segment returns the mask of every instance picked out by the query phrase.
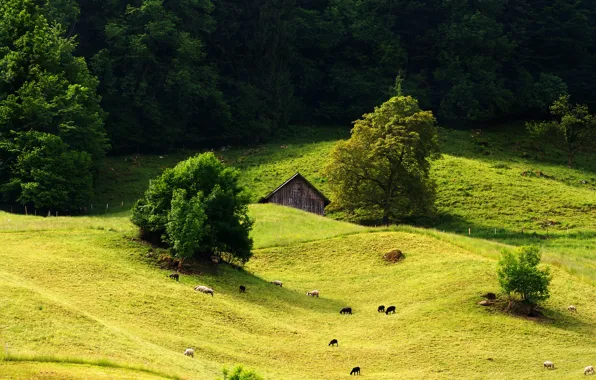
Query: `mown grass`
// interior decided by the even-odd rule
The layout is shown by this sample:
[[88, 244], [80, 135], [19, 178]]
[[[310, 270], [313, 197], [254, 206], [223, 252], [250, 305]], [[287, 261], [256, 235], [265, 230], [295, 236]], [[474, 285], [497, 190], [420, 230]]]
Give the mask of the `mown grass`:
[[[0, 362], [7, 365], [4, 366], [3, 378], [27, 378], [30, 376], [37, 378], [50, 378], [54, 377], [67, 378], [116, 378], [120, 379], [129, 378], [149, 379], [160, 378], [172, 379], [176, 380], [181, 378], [179, 376], [168, 374], [141, 366], [134, 366], [115, 362], [105, 359], [96, 359], [94, 360], [82, 358], [33, 355], [13, 355], [5, 352], [0, 358]], [[6, 363], [15, 364], [10, 366]]]
[[[592, 337], [596, 331], [595, 288], [554, 267], [553, 298], [544, 306], [548, 319], [541, 322], [494, 313], [475, 305], [483, 292], [497, 290], [493, 252], [499, 249], [490, 242], [487, 255], [463, 244], [451, 244], [450, 239], [474, 240], [437, 232], [422, 233], [419, 229], [402, 227], [397, 231], [371, 230], [356, 232], [348, 225], [316, 218], [321, 226], [320, 240], [276, 246], [262, 239], [261, 243], [271, 247], [257, 250], [244, 271], [222, 265], [216, 272], [208, 271], [200, 275], [182, 277], [180, 282], [172, 281], [146, 257], [149, 248], [127, 238], [128, 232], [86, 228], [84, 223], [78, 228], [2, 232], [0, 288], [3, 316], [0, 326], [1, 345], [8, 345], [11, 355], [76, 357], [89, 363], [121, 363], [191, 379], [213, 379], [224, 365], [243, 363], [270, 379], [347, 379], [352, 366], [362, 366], [363, 376], [373, 379], [466, 378], [520, 379], [543, 378], [574, 378], [596, 355]], [[275, 210], [280, 222], [294, 227], [306, 215], [294, 210], [282, 208]], [[389, 265], [382, 260], [383, 253], [397, 247], [406, 253], [406, 261]], [[0, 370], [16, 374], [31, 373], [41, 367], [27, 362], [22, 372], [10, 362], [0, 362]], [[73, 378], [84, 377], [88, 368], [52, 363]], [[378, 304], [397, 305], [397, 315], [388, 316], [375, 312]], [[211, 285], [217, 293], [212, 297], [192, 291], [195, 284]], [[540, 368], [543, 360], [556, 361], [558, 369], [552, 373]], [[355, 315], [340, 317], [338, 310], [351, 305]], [[196, 348], [195, 360], [181, 355], [186, 347]], [[579, 313], [572, 315], [565, 311], [569, 302], [577, 305]], [[306, 297], [306, 291], [320, 289], [321, 299]], [[339, 339], [339, 349], [326, 346], [331, 338]], [[268, 283], [276, 278], [285, 282], [282, 289]], [[274, 211], [273, 206], [258, 206], [265, 215]], [[249, 291], [241, 295], [237, 289], [242, 283]], [[266, 234], [267, 224], [262, 224], [261, 233]]]

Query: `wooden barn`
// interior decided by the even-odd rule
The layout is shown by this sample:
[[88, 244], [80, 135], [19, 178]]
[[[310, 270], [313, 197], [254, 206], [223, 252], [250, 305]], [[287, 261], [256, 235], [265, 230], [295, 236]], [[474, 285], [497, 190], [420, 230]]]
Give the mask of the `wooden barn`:
[[258, 203], [272, 203], [297, 208], [302, 210], [320, 215], [324, 215], [324, 209], [331, 201], [317, 189], [305, 178], [301, 174], [297, 173], [282, 184], [276, 189], [266, 196], [260, 199]]

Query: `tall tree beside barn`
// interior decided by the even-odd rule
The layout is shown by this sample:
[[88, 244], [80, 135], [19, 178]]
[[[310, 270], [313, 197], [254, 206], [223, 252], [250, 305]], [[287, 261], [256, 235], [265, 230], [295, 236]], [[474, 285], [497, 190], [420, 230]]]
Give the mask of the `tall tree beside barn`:
[[438, 156], [438, 143], [436, 123], [431, 111], [421, 111], [416, 100], [408, 96], [395, 96], [356, 122], [349, 140], [338, 142], [331, 154], [331, 159], [325, 169], [337, 208], [343, 209], [358, 220], [382, 220], [385, 224], [402, 220], [409, 217], [427, 215], [434, 210], [435, 184], [429, 176], [431, 158]]

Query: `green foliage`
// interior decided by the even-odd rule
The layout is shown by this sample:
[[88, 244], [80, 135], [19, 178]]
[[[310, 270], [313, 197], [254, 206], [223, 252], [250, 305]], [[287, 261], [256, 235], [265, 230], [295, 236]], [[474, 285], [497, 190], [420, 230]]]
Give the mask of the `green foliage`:
[[230, 371], [226, 368], [222, 369], [223, 376], [223, 380], [263, 380], [263, 377], [257, 374], [254, 370], [248, 370], [243, 368], [245, 367], [239, 365], [235, 367]]
[[[63, 38], [64, 29], [58, 24], [50, 24], [44, 14], [58, 11], [57, 2], [46, 3], [44, 8], [35, 0], [6, 0], [0, 4], [0, 138], [2, 161], [0, 165], [0, 182], [4, 200], [11, 202], [32, 203], [39, 207], [55, 208], [63, 210], [86, 206], [92, 194], [92, 170], [96, 169], [108, 146], [103, 125], [103, 112], [99, 105], [99, 98], [96, 94], [97, 79], [89, 74], [84, 59], [72, 56], [76, 45], [73, 38]], [[63, 14], [76, 14], [73, 8], [64, 3]]]
[[7, 182], [0, 186], [0, 190], [7, 200], [15, 199], [22, 204], [32, 204], [35, 208], [75, 211], [87, 206], [93, 194], [92, 185], [93, 181], [91, 169], [92, 163], [91, 155], [85, 152], [81, 152], [70, 149], [58, 136], [40, 132], [31, 131], [17, 134], [15, 138], [8, 141], [0, 141], [0, 154], [16, 158], [7, 168], [10, 172], [10, 177]]
[[171, 205], [171, 210], [168, 216], [168, 222], [166, 226], [166, 233], [169, 244], [176, 253], [178, 257], [185, 258], [191, 257], [193, 253], [206, 250], [201, 245], [204, 239], [204, 235], [208, 234], [209, 230], [205, 224], [207, 218], [204, 201], [201, 191], [195, 196], [187, 200], [186, 191], [183, 189], [176, 189], [173, 194]]
[[541, 255], [538, 248], [534, 246], [521, 247], [518, 254], [514, 254], [509, 251], [504, 251], [499, 262], [499, 267], [497, 273], [502, 290], [509, 295], [514, 295], [519, 296], [522, 301], [532, 304], [548, 299], [550, 295], [548, 287], [552, 278], [550, 272], [549, 268], [542, 269], [538, 268], [541, 259]]
[[227, 107], [217, 86], [218, 78], [217, 72], [206, 57], [204, 39], [213, 28], [213, 21], [210, 15], [214, 5], [208, 0], [180, 1], [154, 0], [143, 0], [137, 5], [127, 5], [124, 13], [116, 15], [107, 21], [105, 27], [106, 46], [92, 57], [93, 68], [102, 81], [101, 91], [105, 107], [111, 112], [108, 121], [108, 131], [116, 150], [151, 151], [179, 146], [196, 144], [204, 138], [205, 133], [196, 130], [199, 125], [206, 130], [209, 125], [220, 128], [225, 126], [229, 117]]
[[428, 215], [433, 209], [435, 194], [435, 186], [429, 176], [430, 158], [438, 154], [438, 146], [437, 131], [432, 113], [428, 111], [421, 111], [416, 100], [404, 96], [391, 98], [372, 113], [364, 115], [363, 119], [356, 121], [350, 140], [338, 142], [331, 154], [331, 158], [325, 170], [330, 182], [337, 208], [343, 209], [369, 220], [382, 219], [385, 224], [412, 216]]
[[171, 169], [167, 169], [162, 175], [151, 181], [145, 195], [137, 201], [133, 209], [132, 222], [139, 227], [143, 238], [157, 244], [164, 242], [169, 244], [179, 257], [204, 256], [215, 253], [221, 255], [230, 261], [235, 260], [245, 262], [250, 258], [253, 241], [249, 236], [252, 225], [252, 221], [247, 214], [248, 197], [244, 193], [242, 187], [238, 185], [238, 171], [227, 168], [211, 153], [204, 153], [181, 162]]
[[596, 150], [596, 118], [589, 111], [588, 107], [584, 105], [571, 105], [569, 102], [570, 96], [563, 96], [554, 102], [550, 109], [552, 115], [559, 120], [540, 122], [533, 122], [527, 123], [527, 127], [530, 133], [538, 140], [542, 142], [546, 142], [551, 147], [565, 153], [567, 157], [567, 163], [570, 168], [573, 164], [574, 158], [579, 152], [592, 152]]

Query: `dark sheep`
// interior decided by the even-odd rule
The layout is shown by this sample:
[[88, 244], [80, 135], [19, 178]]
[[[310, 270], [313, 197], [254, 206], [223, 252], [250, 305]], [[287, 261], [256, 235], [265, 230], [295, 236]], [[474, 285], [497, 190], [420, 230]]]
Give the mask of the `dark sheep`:
[[360, 375], [360, 367], [354, 367], [350, 373], [350, 375]]
[[177, 273], [173, 273], [169, 275], [169, 278], [174, 279], [177, 281], [179, 281], [179, 274]]
[[336, 339], [332, 339], [328, 345], [329, 346], [334, 346], [332, 345], [338, 346], [338, 340]]
[[395, 314], [395, 306], [389, 306], [386, 310], [385, 312], [387, 316], [390, 312], [391, 313]]
[[239, 288], [240, 293], [245, 293], [246, 291], [246, 287], [244, 285], [240, 285]]
[[346, 307], [342, 309], [341, 308], [340, 314], [352, 314], [352, 310], [351, 307]]
[[378, 310], [376, 310], [380, 313], [381, 312], [385, 312], [385, 306], [383, 305], [379, 306], [378, 305]]

